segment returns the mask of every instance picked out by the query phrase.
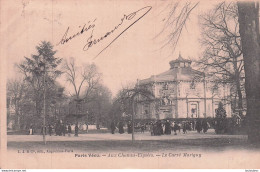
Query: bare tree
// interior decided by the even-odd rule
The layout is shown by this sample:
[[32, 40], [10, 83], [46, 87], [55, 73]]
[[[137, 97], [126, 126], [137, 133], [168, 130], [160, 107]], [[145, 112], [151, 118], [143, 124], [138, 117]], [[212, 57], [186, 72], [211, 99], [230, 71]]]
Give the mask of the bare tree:
[[218, 80], [222, 82], [230, 83], [234, 85], [236, 89], [236, 95], [238, 95], [238, 107], [240, 115], [242, 115], [243, 103], [242, 86], [244, 82], [244, 65], [242, 55], [241, 40], [239, 32], [238, 15], [237, 6], [235, 2], [222, 2], [216, 6], [206, 14], [200, 16], [201, 22], [202, 33], [201, 44], [205, 49], [202, 58], [197, 62], [203, 71], [207, 71], [208, 75], [214, 76]]
[[248, 133], [248, 140], [252, 143], [259, 143], [260, 141], [260, 99], [260, 44], [259, 21], [259, 2], [253, 2], [255, 1], [249, 2], [237, 2], [238, 7], [239, 19], [239, 30], [241, 37], [243, 57], [245, 66], [245, 84], [247, 104], [247, 118], [249, 128]]
[[99, 73], [95, 64], [87, 64], [80, 67], [75, 64], [75, 59], [71, 57], [69, 61], [65, 61], [64, 66], [64, 73], [65, 71], [67, 81], [73, 86], [74, 91], [74, 95], [72, 95], [74, 98], [75, 103], [76, 101], [76, 114], [81, 110], [80, 108], [80, 104], [82, 104], [83, 100], [86, 102], [91, 101], [91, 93], [95, 90], [99, 83], [101, 78], [101, 74]]
[[164, 44], [160, 47], [163, 48], [169, 45], [172, 47], [172, 52], [174, 52], [179, 40], [184, 27], [185, 27], [186, 23], [190, 16], [192, 11], [196, 8], [199, 3], [198, 2], [196, 3], [188, 2], [182, 3], [180, 0], [169, 5], [170, 9], [170, 12], [169, 12], [167, 17], [166, 17], [164, 26], [160, 33], [155, 37], [157, 37], [163, 33], [167, 32], [169, 33]]

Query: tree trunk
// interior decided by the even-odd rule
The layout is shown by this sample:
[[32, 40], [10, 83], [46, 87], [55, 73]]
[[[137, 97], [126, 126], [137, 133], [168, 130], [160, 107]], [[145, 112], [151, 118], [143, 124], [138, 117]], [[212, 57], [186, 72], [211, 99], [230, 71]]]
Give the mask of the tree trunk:
[[260, 139], [260, 74], [259, 70], [260, 66], [260, 56], [259, 35], [258, 22], [259, 18], [258, 15], [259, 9], [258, 5], [254, 2], [238, 2], [239, 24], [239, 30], [241, 37], [243, 57], [244, 58], [245, 78], [245, 84], [247, 104], [247, 115], [246, 115], [248, 127], [248, 139], [250, 143], [259, 143]]
[[243, 102], [243, 98], [242, 94], [241, 87], [239, 80], [240, 79], [239, 76], [236, 78], [236, 88], [238, 96], [238, 102], [239, 116], [242, 117]]

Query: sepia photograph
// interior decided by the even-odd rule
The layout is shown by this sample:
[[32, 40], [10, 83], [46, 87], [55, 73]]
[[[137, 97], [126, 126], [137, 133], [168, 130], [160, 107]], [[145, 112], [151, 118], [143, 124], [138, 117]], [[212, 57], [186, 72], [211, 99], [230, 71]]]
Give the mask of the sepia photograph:
[[260, 169], [260, 52], [259, 1], [167, 0], [102, 0], [98, 1], [84, 0], [9, 0], [0, 0], [1, 45], [0, 58], [0, 91], [1, 95], [0, 106], [1, 120], [0, 169], [235, 169], [254, 170]]

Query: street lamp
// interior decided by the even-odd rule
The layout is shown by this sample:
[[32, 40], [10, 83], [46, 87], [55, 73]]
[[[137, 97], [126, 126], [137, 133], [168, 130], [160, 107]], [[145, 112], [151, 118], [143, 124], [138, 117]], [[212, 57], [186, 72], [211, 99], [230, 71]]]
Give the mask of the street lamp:
[[44, 102], [43, 109], [44, 107], [43, 111], [44, 109], [43, 113], [44, 111], [43, 115], [44, 113], [43, 119], [44, 117], [43, 122], [43, 139], [45, 146], [46, 144], [46, 132], [45, 134], [46, 130], [46, 88], [45, 84], [46, 80], [46, 72], [45, 63], [44, 66], [44, 82], [43, 89], [44, 87], [44, 92], [43, 96]]
[[134, 123], [135, 109], [135, 104], [134, 106], [135, 102], [135, 98], [134, 100], [135, 97], [133, 97], [133, 100], [132, 105], [133, 111], [131, 119], [132, 123], [132, 144], [134, 141], [134, 126], [135, 128]]
[[100, 125], [101, 111], [102, 96], [102, 92], [99, 92], [98, 94], [99, 98], [98, 103], [98, 109], [99, 107], [98, 112], [98, 116], [96, 120], [96, 124], [97, 122], [96, 127], [99, 131], [100, 129]]

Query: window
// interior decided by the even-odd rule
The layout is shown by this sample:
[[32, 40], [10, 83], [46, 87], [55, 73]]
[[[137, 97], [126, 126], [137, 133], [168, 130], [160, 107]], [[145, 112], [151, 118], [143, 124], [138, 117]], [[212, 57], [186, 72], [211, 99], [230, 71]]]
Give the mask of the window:
[[193, 80], [190, 85], [190, 89], [195, 89], [195, 82]]
[[164, 86], [164, 89], [167, 90], [168, 90], [168, 84], [167, 82]]
[[213, 88], [212, 89], [214, 93], [218, 93], [219, 89], [219, 88], [217, 84], [213, 85]]

